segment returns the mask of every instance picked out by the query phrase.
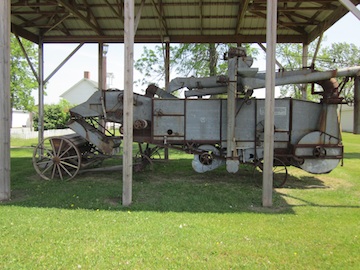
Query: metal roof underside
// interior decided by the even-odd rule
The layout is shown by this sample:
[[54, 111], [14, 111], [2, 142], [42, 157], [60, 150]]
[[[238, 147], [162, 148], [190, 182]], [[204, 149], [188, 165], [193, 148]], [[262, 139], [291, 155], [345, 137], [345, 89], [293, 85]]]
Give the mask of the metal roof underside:
[[[249, 43], [266, 42], [266, 10], [267, 0], [200, 0], [196, 1], [184, 0], [135, 0], [135, 16], [141, 12], [139, 23], [135, 36], [135, 42], [148, 43], [154, 42], [158, 43], [168, 39], [173, 43]], [[77, 42], [109, 42], [124, 43], [124, 0], [11, 0], [11, 24], [13, 32], [36, 43], [41, 39], [44, 43]], [[279, 0], [278, 4], [277, 43], [309, 43], [330, 27], [349, 11], [338, 1], [323, 0], [311, 1]], [[354, 5], [360, 4], [360, 0], [351, 0]]]

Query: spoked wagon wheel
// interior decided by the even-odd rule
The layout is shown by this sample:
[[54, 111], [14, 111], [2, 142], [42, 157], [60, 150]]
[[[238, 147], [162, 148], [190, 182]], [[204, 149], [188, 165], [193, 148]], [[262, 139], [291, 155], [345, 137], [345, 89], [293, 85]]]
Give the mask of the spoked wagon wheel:
[[146, 153], [141, 153], [139, 152], [135, 155], [134, 162], [134, 168], [136, 172], [139, 172], [145, 170], [146, 167], [149, 167], [151, 171], [153, 167], [153, 162], [152, 158], [145, 154]]
[[139, 143], [139, 151], [136, 153], [135, 158], [135, 171], [140, 171], [144, 170], [147, 166], [150, 166], [151, 171], [153, 166], [153, 161], [161, 159], [161, 156], [159, 152], [159, 147], [157, 146], [151, 147], [147, 142], [145, 150], [142, 147], [142, 143]]
[[139, 150], [135, 155], [135, 162], [134, 160], [135, 166], [135, 171], [137, 172], [142, 171], [149, 166], [151, 170], [153, 165], [153, 160], [156, 158], [160, 158], [160, 155], [156, 147], [151, 148], [147, 142], [146, 147], [144, 150], [142, 147], [142, 143], [138, 143], [139, 149]]
[[69, 139], [62, 137], [51, 137], [43, 140], [35, 149], [33, 155], [33, 164], [36, 171], [41, 177], [47, 180], [55, 179], [59, 179], [67, 181], [73, 178], [78, 172], [80, 168], [81, 164], [81, 155], [78, 149]]
[[[282, 187], [285, 183], [287, 179], [288, 175], [288, 173], [287, 168], [284, 162], [277, 158], [274, 158], [272, 172], [273, 170], [273, 186], [276, 188]], [[260, 187], [262, 186], [263, 176], [263, 160], [259, 160], [254, 163], [253, 178], [255, 182], [256, 185]]]

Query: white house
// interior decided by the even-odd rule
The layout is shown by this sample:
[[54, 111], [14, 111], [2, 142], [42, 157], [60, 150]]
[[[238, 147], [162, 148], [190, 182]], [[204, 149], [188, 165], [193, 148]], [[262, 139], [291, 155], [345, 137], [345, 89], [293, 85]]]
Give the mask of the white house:
[[339, 109], [339, 114], [341, 118], [341, 123], [342, 131], [349, 132], [353, 132], [354, 126], [354, 107], [346, 104], [343, 104]]
[[86, 71], [84, 73], [84, 78], [70, 88], [62, 94], [61, 93], [60, 97], [70, 102], [70, 104], [77, 105], [83, 103], [88, 100], [88, 99], [94, 92], [98, 91], [98, 82], [94, 81], [90, 79], [90, 72]]
[[31, 113], [24, 111], [12, 109], [12, 123], [11, 127], [14, 128], [23, 128], [27, 127], [27, 128], [31, 127]]

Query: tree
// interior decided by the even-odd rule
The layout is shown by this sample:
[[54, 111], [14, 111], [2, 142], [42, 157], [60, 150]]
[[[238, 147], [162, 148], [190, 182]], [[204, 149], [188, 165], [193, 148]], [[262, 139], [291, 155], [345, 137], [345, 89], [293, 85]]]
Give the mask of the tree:
[[[334, 43], [330, 45], [320, 48], [318, 56], [316, 58], [315, 65], [315, 69], [321, 71], [326, 70], [337, 69], [352, 66], [359, 65], [360, 49], [353, 44], [343, 43]], [[286, 70], [295, 70], [302, 69], [302, 44], [277, 44], [276, 49], [276, 57], [283, 65]], [[301, 98], [301, 90], [300, 85], [286, 85], [281, 87], [281, 96], [290, 96], [296, 98]], [[346, 100], [350, 101], [353, 98], [352, 83], [346, 85], [342, 93]], [[312, 59], [315, 52], [317, 40], [316, 40], [309, 45], [308, 54], [309, 58]], [[307, 95], [308, 99], [316, 99], [317, 97]], [[311, 93], [311, 85], [308, 85], [307, 92]], [[339, 81], [344, 78], [338, 78]]]
[[[322, 52], [321, 60], [325, 69], [337, 69], [347, 67], [356, 66], [360, 66], [360, 48], [353, 44], [343, 43], [334, 43], [330, 45], [332, 46], [325, 47]], [[353, 80], [347, 83], [342, 92], [342, 96], [346, 99], [345, 100], [348, 104], [352, 104], [354, 101], [354, 82]]]
[[[63, 99], [57, 104], [45, 105], [44, 106], [44, 130], [55, 129], [63, 129], [67, 128], [67, 123], [70, 119], [70, 115], [69, 110], [73, 106], [67, 101]], [[38, 125], [39, 117], [37, 113], [35, 113], [33, 118], [34, 124], [34, 130], [38, 130]]]
[[[227, 61], [220, 61], [222, 55], [227, 52], [230, 46], [237, 46], [234, 44], [181, 44], [179, 45], [170, 46], [170, 73], [175, 73], [177, 78], [183, 76], [188, 77], [192, 76], [197, 77], [202, 77], [213, 76], [227, 73]], [[135, 69], [139, 71], [144, 76], [136, 82], [140, 85], [146, 85], [151, 83], [164, 84], [165, 64], [164, 48], [158, 45], [151, 49], [145, 47], [141, 56], [135, 63]], [[248, 54], [256, 58], [258, 53], [256, 49], [251, 48], [250, 45], [245, 45], [251, 53]]]
[[[33, 90], [37, 89], [38, 84], [36, 79], [34, 76], [25, 56], [17, 39], [14, 35], [11, 35], [11, 45], [10, 68], [10, 74], [11, 107], [16, 109], [21, 110], [33, 111], [34, 107], [34, 98], [31, 94]], [[31, 42], [25, 39], [20, 39], [22, 44], [24, 48], [27, 53], [29, 59], [34, 66], [37, 66], [38, 62], [36, 46]]]

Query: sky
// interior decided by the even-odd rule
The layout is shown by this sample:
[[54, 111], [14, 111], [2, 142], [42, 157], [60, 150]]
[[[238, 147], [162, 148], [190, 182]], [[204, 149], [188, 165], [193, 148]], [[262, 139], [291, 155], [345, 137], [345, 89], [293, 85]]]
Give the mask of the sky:
[[[46, 87], [46, 95], [44, 99], [45, 104], [53, 104], [58, 103], [60, 99], [60, 95], [81, 80], [84, 76], [84, 71], [90, 71], [90, 80], [98, 81], [98, 44], [84, 44], [49, 81]], [[348, 13], [324, 33], [327, 39], [323, 40], [323, 45], [328, 45], [332, 43], [340, 42], [353, 43], [360, 48], [360, 36], [357, 32], [360, 26], [360, 22], [352, 13]], [[45, 80], [59, 65], [79, 44], [44, 44], [44, 68]], [[124, 65], [124, 53], [122, 44], [115, 44], [111, 43], [107, 55], [107, 72], [114, 75], [112, 82], [111, 87], [116, 88], [123, 89]], [[135, 44], [134, 49], [134, 60], [138, 59], [142, 54], [144, 46], [155, 46], [147, 44]], [[257, 67], [261, 70], [265, 70], [265, 63], [264, 56], [259, 56], [251, 67]], [[143, 87], [134, 87], [134, 92], [141, 93]], [[134, 80], [141, 75], [138, 71], [134, 71]], [[37, 102], [38, 91], [34, 91], [33, 94]], [[350, 30], [355, 28], [355, 31]]]

